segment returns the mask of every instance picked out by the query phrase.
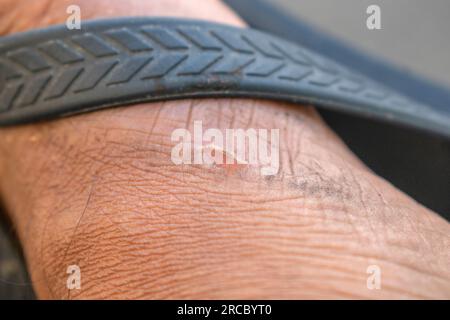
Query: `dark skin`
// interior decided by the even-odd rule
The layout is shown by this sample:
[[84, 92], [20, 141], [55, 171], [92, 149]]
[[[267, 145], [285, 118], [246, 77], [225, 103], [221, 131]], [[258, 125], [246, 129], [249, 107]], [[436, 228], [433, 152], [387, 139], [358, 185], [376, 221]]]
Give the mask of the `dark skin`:
[[[370, 171], [323, 122], [313, 107], [250, 99], [204, 99], [149, 103], [100, 111], [43, 123], [0, 129], [0, 195], [19, 234], [36, 292], [40, 298], [103, 298], [107, 299], [204, 298], [450, 298], [450, 225], [435, 213], [422, 206]], [[176, 166], [170, 161], [171, 131], [181, 127], [192, 128], [192, 120], [202, 120], [205, 128], [280, 128], [281, 168], [275, 179], [265, 179], [246, 166], [230, 167]], [[164, 0], [152, 1], [53, 0], [23, 1], [0, 0], [0, 34], [7, 34], [65, 21], [67, 5], [79, 4], [83, 19], [122, 15], [181, 16], [213, 20], [235, 25], [243, 25], [242, 21], [219, 1]], [[69, 291], [66, 286], [67, 266], [79, 264], [82, 274], [82, 289]], [[378, 265], [382, 272], [382, 287], [379, 291], [366, 289], [367, 269], [371, 265]]]

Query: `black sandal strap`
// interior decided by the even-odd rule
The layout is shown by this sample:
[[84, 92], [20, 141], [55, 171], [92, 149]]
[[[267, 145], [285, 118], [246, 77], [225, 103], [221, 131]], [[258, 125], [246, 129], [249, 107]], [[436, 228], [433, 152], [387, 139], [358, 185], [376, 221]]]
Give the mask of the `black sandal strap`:
[[17, 34], [0, 38], [0, 126], [27, 123], [115, 106], [120, 106], [143, 102], [185, 98], [210, 97], [238, 97], [261, 98], [307, 103], [420, 128], [450, 137], [450, 119], [427, 106], [416, 103], [303, 47], [258, 31], [193, 20], [153, 18], [123, 18], [84, 22], [82, 30], [68, 30], [64, 25]]

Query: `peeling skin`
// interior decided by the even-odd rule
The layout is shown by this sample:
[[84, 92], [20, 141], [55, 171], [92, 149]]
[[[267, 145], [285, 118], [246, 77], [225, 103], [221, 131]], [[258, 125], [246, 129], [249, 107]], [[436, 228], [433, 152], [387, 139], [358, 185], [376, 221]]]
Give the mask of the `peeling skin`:
[[[227, 298], [398, 297], [421, 298], [433, 296], [445, 298], [448, 294], [448, 224], [367, 170], [338, 142], [334, 145], [319, 143], [336, 139], [311, 109], [298, 109], [286, 104], [265, 101], [235, 100], [231, 103], [209, 99], [195, 102], [176, 101], [107, 110], [36, 125], [0, 130], [0, 168], [5, 168], [0, 184], [0, 190], [19, 232], [31, 270], [34, 285], [41, 297], [68, 298]], [[193, 119], [201, 119], [207, 127], [234, 128], [266, 126], [284, 128], [280, 133], [282, 164], [278, 176], [265, 178], [243, 166], [234, 172], [234, 167], [175, 166], [170, 160], [170, 132], [191, 123]], [[69, 293], [64, 286], [66, 265], [78, 264], [83, 272], [83, 291]], [[382, 292], [367, 291], [365, 270], [369, 264], [381, 264], [385, 281]], [[38, 143], [29, 141], [37, 132], [42, 135]]]
[[[450, 298], [450, 227], [448, 223], [401, 192], [366, 168], [324, 123], [313, 107], [251, 99], [204, 99], [149, 103], [100, 111], [37, 124], [0, 129], [0, 195], [19, 235], [35, 290], [40, 298], [161, 299], [370, 298]], [[189, 128], [193, 119], [201, 120], [206, 128], [280, 128], [280, 170], [276, 176], [263, 177], [245, 165], [217, 167], [174, 165], [170, 159], [171, 133], [175, 128]], [[67, 4], [81, 3], [85, 17], [141, 13], [151, 15], [173, 15], [212, 18], [238, 25], [239, 19], [216, 0], [105, 1], [20, 1], [0, 0], [0, 33], [29, 29], [62, 20], [61, 12]], [[67, 265], [78, 264], [82, 273], [82, 290], [67, 291]], [[367, 290], [367, 269], [368, 265], [378, 265], [382, 271], [382, 290]], [[37, 10], [22, 10], [28, 5]]]
[[199, 146], [194, 146], [197, 150], [201, 150], [201, 152], [208, 152], [212, 154], [212, 152], [217, 152], [222, 155], [222, 161], [219, 163], [214, 162], [212, 165], [204, 164], [198, 167], [202, 167], [212, 169], [219, 169], [227, 176], [234, 175], [234, 176], [238, 175], [253, 176], [254, 179], [259, 179], [261, 175], [260, 170], [260, 166], [251, 164], [241, 163], [245, 161], [243, 161], [237, 157], [233, 154], [228, 152], [222, 148], [213, 144], [209, 144], [205, 145]]

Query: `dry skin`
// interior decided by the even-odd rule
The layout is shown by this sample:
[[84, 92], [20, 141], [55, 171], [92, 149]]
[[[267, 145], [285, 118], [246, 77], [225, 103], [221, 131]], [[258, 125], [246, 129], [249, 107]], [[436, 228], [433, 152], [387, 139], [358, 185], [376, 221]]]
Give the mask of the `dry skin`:
[[[312, 107], [249, 99], [204, 99], [145, 104], [101, 111], [55, 121], [0, 130], [0, 190], [2, 199], [18, 230], [37, 295], [42, 298], [450, 298], [450, 227], [448, 223], [369, 171], [324, 123]], [[176, 166], [170, 160], [171, 132], [176, 128], [192, 126], [194, 120], [202, 120], [204, 128], [280, 128], [281, 162], [279, 174], [268, 179], [257, 175], [247, 166]], [[243, 22], [216, 0], [105, 1], [0, 0], [0, 35], [62, 22], [66, 19], [65, 8], [70, 4], [80, 4], [83, 19], [122, 15], [183, 16], [207, 19], [238, 25]], [[79, 264], [82, 274], [82, 289], [70, 291], [66, 289], [67, 266]], [[368, 265], [378, 265], [382, 271], [382, 289], [367, 290]]]

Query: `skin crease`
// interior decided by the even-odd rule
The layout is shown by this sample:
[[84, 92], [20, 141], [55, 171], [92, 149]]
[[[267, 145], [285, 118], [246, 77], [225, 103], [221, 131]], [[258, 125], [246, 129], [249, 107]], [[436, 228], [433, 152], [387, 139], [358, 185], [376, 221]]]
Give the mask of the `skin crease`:
[[[201, 298], [205, 299], [326, 298], [450, 298], [450, 225], [436, 214], [425, 208], [367, 169], [323, 122], [314, 108], [261, 100], [239, 99], [204, 99], [160, 102], [105, 110], [38, 124], [0, 129], [0, 196], [19, 234], [36, 293], [42, 299], [112, 299]], [[280, 128], [281, 153], [279, 174], [269, 178], [260, 177], [257, 168], [249, 166], [176, 166], [170, 161], [171, 133], [176, 128], [192, 128], [194, 120], [202, 120], [204, 128]], [[216, 0], [106, 1], [0, 0], [0, 35], [64, 22], [68, 4], [79, 4], [83, 19], [108, 16], [137, 15], [196, 17], [242, 26], [241, 20], [222, 4]], [[81, 290], [66, 289], [67, 267], [75, 264], [81, 267]], [[378, 265], [382, 271], [381, 290], [367, 290], [367, 267]]]

